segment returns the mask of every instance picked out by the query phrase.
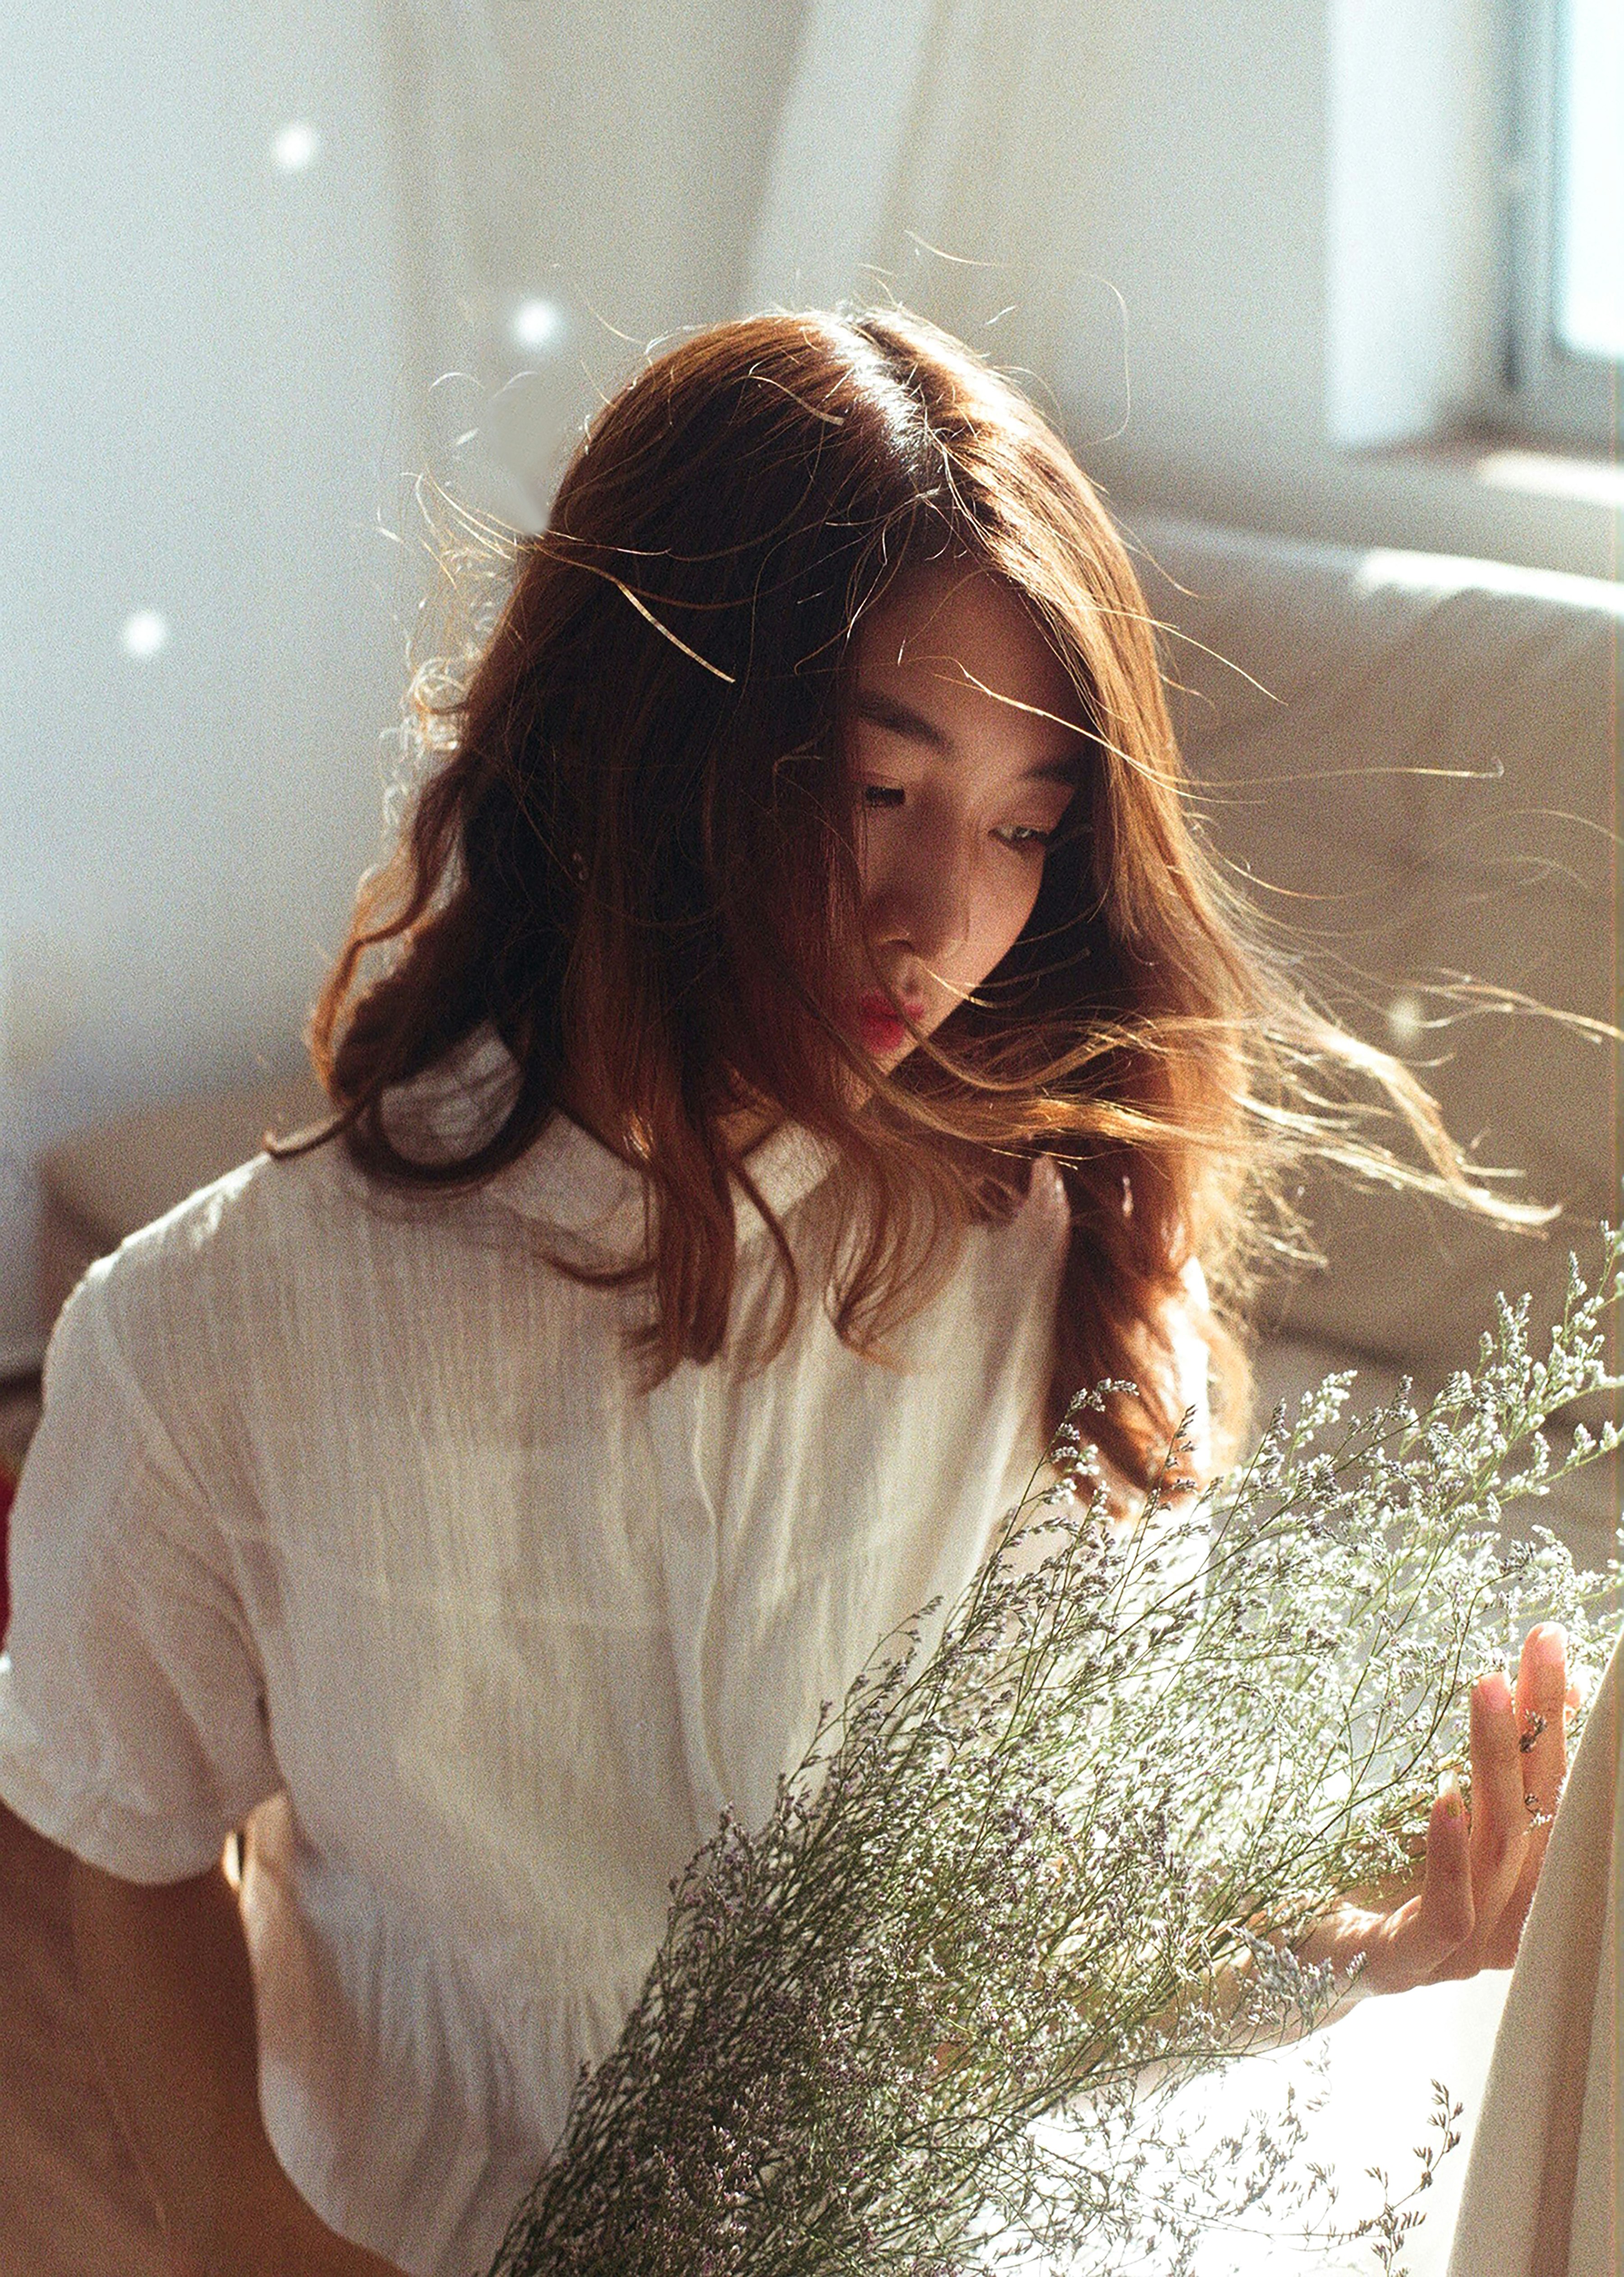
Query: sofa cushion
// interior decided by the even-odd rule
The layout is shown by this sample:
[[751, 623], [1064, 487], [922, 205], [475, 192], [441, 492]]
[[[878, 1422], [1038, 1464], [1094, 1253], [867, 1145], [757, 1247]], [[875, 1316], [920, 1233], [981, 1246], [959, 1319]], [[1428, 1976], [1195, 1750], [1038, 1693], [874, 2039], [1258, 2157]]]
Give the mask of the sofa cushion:
[[1444, 1205], [1315, 1171], [1301, 1202], [1330, 1266], [1283, 1282], [1264, 1314], [1268, 1328], [1378, 1357], [1433, 1384], [1452, 1367], [1471, 1365], [1497, 1290], [1534, 1291], [1537, 1318], [1559, 1314], [1570, 1245], [1594, 1260], [1596, 1220], [1619, 1213], [1620, 1084], [1613, 956], [1617, 880], [1611, 833], [1618, 755], [1613, 692], [1624, 585], [1432, 556], [1309, 546], [1238, 532], [1148, 519], [1137, 525], [1146, 596], [1164, 630], [1178, 725], [1209, 842], [1294, 956], [1307, 941], [1303, 977], [1332, 1010], [1372, 1042], [1399, 1052], [1440, 1101], [1449, 1128], [1482, 1168], [1510, 1170], [1506, 1193], [1561, 1205], [1563, 1216], [1546, 1236], [1511, 1233]]

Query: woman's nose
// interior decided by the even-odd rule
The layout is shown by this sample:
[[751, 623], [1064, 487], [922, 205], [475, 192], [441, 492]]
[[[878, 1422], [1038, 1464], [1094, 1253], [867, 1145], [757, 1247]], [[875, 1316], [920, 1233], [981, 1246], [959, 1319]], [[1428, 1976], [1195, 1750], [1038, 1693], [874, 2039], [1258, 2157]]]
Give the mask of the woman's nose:
[[926, 964], [938, 963], [968, 939], [971, 932], [972, 864], [966, 849], [938, 841], [918, 844], [884, 882], [877, 906], [871, 910], [871, 929], [881, 940], [908, 948]]

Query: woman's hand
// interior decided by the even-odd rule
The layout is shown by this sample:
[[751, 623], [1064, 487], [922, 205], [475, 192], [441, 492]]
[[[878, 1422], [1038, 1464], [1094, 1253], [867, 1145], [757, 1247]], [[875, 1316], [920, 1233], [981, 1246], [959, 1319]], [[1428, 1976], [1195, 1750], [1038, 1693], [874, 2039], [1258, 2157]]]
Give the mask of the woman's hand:
[[1567, 1771], [1566, 1723], [1579, 1697], [1567, 1683], [1565, 1634], [1552, 1624], [1531, 1630], [1521, 1654], [1514, 1690], [1502, 1672], [1493, 1672], [1473, 1686], [1470, 1704], [1471, 1814], [1453, 1778], [1447, 1778], [1431, 1810], [1420, 1881], [1380, 1899], [1352, 1892], [1304, 1944], [1301, 1957], [1347, 1968], [1362, 1953], [1366, 1989], [1386, 1993], [1513, 1965]]

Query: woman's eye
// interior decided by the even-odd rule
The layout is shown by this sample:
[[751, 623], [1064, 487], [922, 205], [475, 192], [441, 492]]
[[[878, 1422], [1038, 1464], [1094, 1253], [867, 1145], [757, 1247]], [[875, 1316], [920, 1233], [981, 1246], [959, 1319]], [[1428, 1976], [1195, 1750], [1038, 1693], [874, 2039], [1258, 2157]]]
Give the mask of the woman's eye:
[[994, 833], [1000, 842], [1016, 851], [1043, 850], [1052, 844], [1058, 834], [1058, 830], [1046, 830], [1027, 826], [1008, 826]]
[[905, 794], [902, 787], [878, 783], [868, 783], [863, 786], [863, 804], [869, 809], [899, 808], [904, 804]]

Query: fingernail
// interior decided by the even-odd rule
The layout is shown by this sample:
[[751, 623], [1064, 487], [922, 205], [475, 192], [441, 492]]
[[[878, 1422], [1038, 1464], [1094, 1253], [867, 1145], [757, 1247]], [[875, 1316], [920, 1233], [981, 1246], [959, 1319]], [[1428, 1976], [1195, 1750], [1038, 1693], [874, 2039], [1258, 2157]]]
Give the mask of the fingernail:
[[1464, 1816], [1464, 1805], [1457, 1773], [1451, 1769], [1446, 1769], [1438, 1774], [1438, 1798], [1448, 1814], [1457, 1817]]
[[1490, 1712], [1498, 1713], [1510, 1709], [1513, 1702], [1512, 1689], [1505, 1671], [1494, 1668], [1479, 1680], [1476, 1689], [1481, 1705]]

